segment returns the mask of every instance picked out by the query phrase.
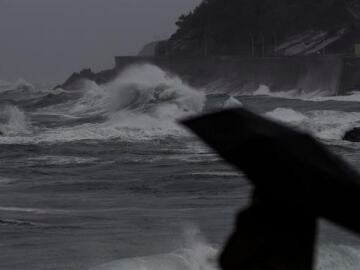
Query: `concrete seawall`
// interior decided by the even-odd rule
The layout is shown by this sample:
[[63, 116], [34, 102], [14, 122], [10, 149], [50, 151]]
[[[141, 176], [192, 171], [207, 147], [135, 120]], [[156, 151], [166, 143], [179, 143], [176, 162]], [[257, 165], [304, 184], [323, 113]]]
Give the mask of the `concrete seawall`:
[[[210, 92], [235, 93], [250, 93], [258, 89], [260, 84], [266, 85], [270, 87], [271, 91], [287, 91], [296, 89], [302, 92], [325, 91], [333, 95], [351, 90], [356, 83], [356, 74], [360, 73], [360, 59], [349, 58], [345, 58], [341, 56], [320, 56], [286, 57], [248, 58], [233, 56], [215, 56], [213, 57], [182, 58], [170, 57], [163, 58], [159, 57], [116, 57], [116, 69], [120, 71], [128, 66], [132, 64], [137, 64], [150, 63], [177, 75], [191, 85], [198, 87], [206, 87]], [[352, 70], [356, 65], [356, 71], [350, 72], [347, 70]]]

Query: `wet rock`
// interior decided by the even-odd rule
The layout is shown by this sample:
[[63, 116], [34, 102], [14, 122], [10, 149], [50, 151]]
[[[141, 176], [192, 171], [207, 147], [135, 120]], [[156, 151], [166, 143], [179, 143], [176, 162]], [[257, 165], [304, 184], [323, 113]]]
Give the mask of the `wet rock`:
[[353, 142], [360, 142], [360, 127], [356, 127], [349, 131], [344, 135], [343, 140]]
[[55, 87], [55, 89], [60, 88], [68, 90], [74, 90], [81, 89], [83, 85], [83, 81], [86, 80], [90, 80], [95, 82], [99, 84], [102, 84], [110, 81], [115, 78], [118, 73], [118, 71], [116, 67], [112, 69], [109, 69], [96, 73], [94, 72], [90, 69], [83, 69], [82, 71], [73, 73], [64, 83]]

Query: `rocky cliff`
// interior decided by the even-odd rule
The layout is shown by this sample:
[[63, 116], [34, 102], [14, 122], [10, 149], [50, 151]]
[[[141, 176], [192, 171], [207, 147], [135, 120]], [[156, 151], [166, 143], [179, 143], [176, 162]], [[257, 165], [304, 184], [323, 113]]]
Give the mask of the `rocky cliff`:
[[[330, 72], [325, 66], [321, 71], [324, 75], [313, 71], [317, 61], [326, 62], [318, 59], [281, 59], [285, 56], [302, 56], [324, 54], [352, 54], [355, 42], [360, 44], [360, 0], [205, 0], [189, 14], [181, 15], [177, 23], [178, 29], [169, 40], [147, 44], [137, 58], [122, 57], [117, 63], [115, 68], [96, 73], [88, 69], [72, 74], [68, 80], [58, 87], [75, 89], [80, 79], [86, 78], [100, 83], [104, 83], [114, 78], [118, 72], [130, 65], [136, 63], [150, 62], [177, 74], [187, 81], [192, 82], [194, 77], [197, 85], [213, 84], [213, 78], [224, 83], [232, 82], [229, 88], [246, 89], [248, 84], [257, 85], [261, 82], [271, 86], [276, 90], [283, 89], [285, 85], [289, 84], [293, 87], [298, 86], [298, 82], [309, 76], [311, 82], [331, 77], [345, 66], [346, 84], [342, 83], [343, 91], [349, 91], [360, 85], [359, 76], [360, 65], [355, 59], [346, 60], [344, 66], [341, 60], [336, 60], [336, 70]], [[268, 80], [269, 71], [277, 67], [283, 71], [282, 63], [288, 64], [285, 69], [285, 74], [289, 66], [300, 69], [292, 73], [290, 83], [286, 84], [284, 78], [275, 72], [271, 73], [274, 79]], [[321, 86], [332, 93], [339, 88], [334, 86], [333, 80], [329, 78], [330, 87]], [[264, 56], [278, 56], [277, 59], [264, 59]], [[164, 57], [147, 58], [151, 54]], [[305, 87], [311, 89], [318, 84], [313, 82], [312, 87]], [[270, 61], [272, 66], [267, 67]], [[227, 58], [222, 56], [231, 56]]]
[[178, 29], [167, 42], [162, 44], [158, 49], [159, 54], [186, 55], [243, 55], [254, 56], [277, 55], [304, 55], [324, 53], [350, 53], [353, 47], [353, 43], [359, 38], [360, 4], [359, 0], [223, 0], [205, 0], [189, 14], [181, 15], [177, 23]]

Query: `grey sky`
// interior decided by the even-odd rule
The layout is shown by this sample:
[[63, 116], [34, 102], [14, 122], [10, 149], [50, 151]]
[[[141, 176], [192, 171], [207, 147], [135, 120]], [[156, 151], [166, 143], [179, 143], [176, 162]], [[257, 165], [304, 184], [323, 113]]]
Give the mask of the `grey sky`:
[[72, 72], [87, 67], [97, 70], [113, 66], [113, 56], [118, 55], [129, 55], [136, 54], [145, 43], [168, 37], [176, 28], [174, 24], [179, 15], [194, 8], [202, 0], [0, 0], [0, 79], [13, 80], [20, 77], [33, 82], [61, 82]]

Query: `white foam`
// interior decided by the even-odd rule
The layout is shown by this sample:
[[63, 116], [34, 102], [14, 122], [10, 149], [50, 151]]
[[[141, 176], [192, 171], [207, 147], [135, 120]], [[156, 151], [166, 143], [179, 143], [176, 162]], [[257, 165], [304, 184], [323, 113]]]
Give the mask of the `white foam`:
[[91, 87], [87, 90], [82, 98], [74, 106], [71, 110], [74, 114], [95, 114], [102, 113], [108, 115], [108, 121], [104, 123], [94, 126], [90, 125], [82, 125], [72, 136], [68, 130], [63, 130], [67, 137], [70, 136], [74, 138], [79, 137], [99, 139], [100, 137], [109, 138], [119, 137], [125, 139], [145, 139], [165, 135], [172, 135], [177, 136], [185, 133], [176, 123], [177, 119], [193, 114], [201, 112], [205, 103], [205, 94], [193, 89], [184, 83], [177, 77], [171, 76], [159, 68], [152, 65], [132, 66], [122, 73], [113, 81], [105, 85], [100, 86], [93, 83]]
[[193, 233], [191, 230], [187, 232], [188, 236], [186, 236], [185, 247], [170, 253], [151, 256], [132, 258], [125, 259], [113, 262], [91, 269], [92, 270], [217, 270], [217, 251], [203, 240], [198, 234], [196, 229]]
[[269, 87], [265, 85], [260, 85], [258, 89], [253, 93], [253, 95], [257, 96], [266, 95], [264, 96], [269, 95], [271, 94], [271, 91]]
[[287, 91], [277, 91], [273, 92], [268, 86], [264, 85], [260, 85], [259, 88], [251, 95], [258, 96], [265, 96], [277, 98], [292, 99], [297, 99], [309, 101], [322, 101], [322, 97], [326, 98], [327, 94], [328, 96], [328, 91], [322, 90], [320, 90], [308, 92], [298, 89], [291, 89]]
[[0, 143], [28, 143], [51, 142], [64, 142], [80, 140], [106, 140], [111, 139], [132, 140], [146, 140], [166, 136], [187, 136], [187, 132], [176, 123], [178, 119], [201, 112], [204, 106], [206, 97], [204, 93], [194, 89], [184, 83], [177, 77], [171, 76], [159, 68], [152, 65], [147, 64], [128, 68], [113, 81], [104, 85], [100, 85], [89, 81], [84, 84], [83, 95], [79, 100], [53, 106], [43, 113], [63, 115], [76, 118], [96, 116], [101, 115], [107, 118], [107, 121], [100, 123], [87, 123], [72, 127], [64, 127], [40, 130], [31, 136], [18, 136], [14, 138], [4, 137], [0, 138]]
[[[190, 229], [186, 231], [186, 235], [183, 243], [184, 247], [176, 251], [165, 254], [141, 257], [127, 258], [112, 262], [96, 267], [89, 270], [220, 270], [218, 260], [221, 250], [215, 248], [206, 242], [196, 229]], [[338, 245], [333, 244], [329, 245], [320, 245], [318, 252], [315, 258], [315, 270], [357, 270], [360, 266], [360, 252], [359, 247], [354, 246]]]
[[330, 111], [326, 110], [320, 111], [312, 111], [301, 113], [288, 108], [278, 108], [273, 111], [266, 113], [265, 115], [271, 118], [296, 127], [300, 129], [310, 133], [315, 136], [321, 139], [332, 140], [341, 140], [347, 131], [349, 131], [355, 127], [360, 127], [360, 112], [350, 112]]
[[11, 105], [4, 105], [0, 107], [0, 130], [3, 136], [15, 136], [19, 135], [30, 134], [31, 125], [26, 116], [24, 112], [19, 109], [18, 107]]
[[230, 96], [224, 103], [223, 107], [226, 108], [236, 108], [243, 107], [243, 104], [236, 98], [232, 96]]
[[291, 89], [287, 91], [272, 91], [268, 86], [264, 85], [260, 85], [258, 89], [251, 94], [257, 96], [264, 96], [277, 98], [292, 99], [296, 99], [306, 101], [322, 102], [327, 101], [331, 101], [354, 102], [360, 102], [360, 91], [352, 91], [345, 95], [329, 95], [329, 91], [321, 90], [313, 91], [309, 92], [298, 89]]
[[83, 97], [69, 110], [76, 114], [81, 114], [106, 113], [111, 114], [121, 111], [130, 111], [136, 113], [146, 113], [157, 117], [161, 115], [167, 114], [168, 105], [172, 105], [173, 108], [177, 108], [177, 112], [171, 111], [178, 114], [172, 116], [173, 118], [177, 116], [182, 116], [182, 113], [201, 112], [205, 101], [205, 95], [185, 84], [177, 77], [170, 75], [156, 66], [146, 64], [144, 65], [138, 65], [130, 67], [123, 72], [113, 81], [104, 85], [98, 85], [94, 82], [86, 82]]
[[35, 87], [30, 83], [23, 79], [18, 79], [14, 84], [13, 83], [11, 88], [14, 90], [32, 91], [36, 91]]
[[322, 246], [319, 251], [319, 257], [318, 257], [316, 269], [319, 270], [358, 270], [360, 267], [360, 254], [359, 247], [353, 247], [342, 245], [330, 245], [328, 246]]
[[19, 94], [24, 93], [34, 93], [37, 91], [35, 87], [30, 83], [25, 80], [20, 78], [20, 79], [17, 80], [13, 82], [4, 81], [0, 81], [0, 93], [9, 92], [18, 92]]
[[314, 97], [309, 100], [313, 101], [337, 101], [356, 102], [360, 102], [360, 91], [353, 91], [348, 94], [348, 95], [330, 96], [322, 96]]
[[308, 118], [308, 117], [303, 114], [291, 109], [287, 108], [278, 108], [270, 112], [266, 113], [266, 116], [286, 123], [293, 124], [299, 124], [309, 119]]

